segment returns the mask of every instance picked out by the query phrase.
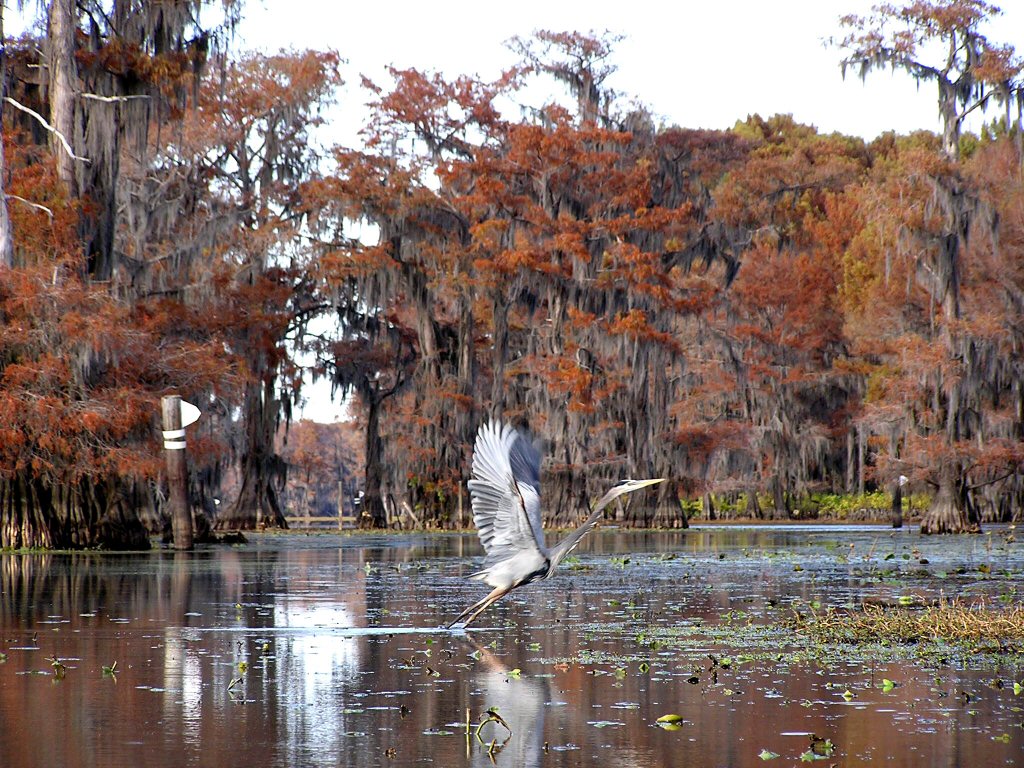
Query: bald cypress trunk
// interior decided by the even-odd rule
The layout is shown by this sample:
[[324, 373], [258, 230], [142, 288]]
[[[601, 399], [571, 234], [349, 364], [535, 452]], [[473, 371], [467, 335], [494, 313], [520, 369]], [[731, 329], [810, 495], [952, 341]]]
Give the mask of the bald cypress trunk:
[[747, 509], [748, 515], [756, 519], [763, 519], [764, 515], [760, 505], [756, 490], [749, 490], [747, 493], [748, 502]]
[[[3, 180], [5, 176], [4, 151], [2, 141], [0, 141], [0, 269], [13, 267], [13, 238], [10, 219], [5, 196]], [[3, 67], [0, 63], [0, 83], [3, 83]], [[3, 89], [0, 85], [0, 104], [2, 104], [3, 96]], [[0, 123], [3, 118], [3, 111], [0, 107]], [[2, 39], [2, 23], [0, 23], [0, 39]], [[0, 61], [4, 55], [0, 51]]]
[[385, 398], [375, 393], [364, 398], [367, 410], [365, 483], [361, 509], [357, 524], [361, 529], [382, 529], [387, 527], [386, 509], [383, 502], [382, 487], [384, 456], [384, 446], [380, 431], [380, 421], [382, 406]]
[[939, 489], [930, 507], [922, 519], [921, 532], [925, 534], [960, 533], [971, 530], [967, 512], [967, 492], [963, 480], [955, 471], [941, 474], [939, 481]]
[[125, 550], [147, 549], [150, 545], [148, 535], [136, 511], [141, 502], [139, 490], [115, 480], [103, 481], [84, 479], [76, 483], [53, 483], [45, 479], [17, 475], [0, 481], [0, 549], [37, 548], [75, 549], [94, 548]]
[[490, 397], [493, 418], [501, 418], [505, 403], [505, 365], [508, 357], [509, 339], [508, 313], [509, 309], [504, 290], [496, 287], [492, 292], [492, 302], [493, 346], [491, 357], [491, 365], [492, 377]]
[[253, 382], [246, 387], [244, 405], [244, 444], [240, 467], [242, 485], [236, 502], [218, 518], [215, 527], [219, 530], [232, 529], [249, 530], [268, 527], [287, 528], [288, 524], [278, 500], [278, 489], [284, 486], [287, 468], [274, 449], [274, 438], [278, 422], [279, 405], [274, 392], [274, 381], [270, 379], [263, 382]]
[[[76, 145], [75, 120], [75, 92], [78, 79], [75, 61], [75, 0], [51, 0], [48, 17], [48, 34], [49, 54], [48, 58], [50, 122], [53, 127], [74, 149]], [[58, 175], [69, 197], [78, 197], [79, 191], [74, 160], [67, 152], [58, 136], [50, 135], [50, 148], [56, 160]]]
[[779, 475], [774, 475], [771, 481], [771, 487], [773, 498], [773, 508], [772, 519], [790, 519], [790, 513], [783, 483]]
[[702, 497], [702, 506], [705, 516], [708, 521], [712, 521], [716, 519], [716, 514], [713, 499], [711, 493], [704, 493]]

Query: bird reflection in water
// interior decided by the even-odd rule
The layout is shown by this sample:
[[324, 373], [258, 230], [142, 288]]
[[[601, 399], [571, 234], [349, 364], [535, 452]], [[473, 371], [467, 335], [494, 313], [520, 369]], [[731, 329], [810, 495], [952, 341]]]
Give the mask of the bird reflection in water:
[[475, 716], [475, 720], [467, 733], [467, 756], [472, 766], [484, 766], [499, 763], [518, 768], [535, 768], [544, 764], [546, 747], [545, 734], [545, 714], [551, 695], [549, 678], [518, 677], [497, 655], [467, 638], [466, 642], [474, 648], [478, 670], [472, 680], [476, 690], [470, 691], [483, 707]]

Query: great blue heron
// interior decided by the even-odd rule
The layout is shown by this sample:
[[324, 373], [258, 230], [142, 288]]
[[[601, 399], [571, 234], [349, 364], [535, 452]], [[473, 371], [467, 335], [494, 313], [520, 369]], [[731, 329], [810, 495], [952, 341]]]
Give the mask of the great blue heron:
[[598, 522], [605, 507], [619, 496], [661, 482], [665, 479], [626, 480], [613, 487], [599, 500], [583, 524], [550, 549], [545, 546], [540, 503], [540, 455], [530, 440], [508, 424], [491, 422], [480, 427], [475, 444], [471, 479], [468, 484], [471, 495], [474, 522], [486, 554], [482, 570], [471, 575], [492, 587], [493, 591], [461, 613], [448, 627], [467, 626], [485, 609], [513, 589], [550, 576], [558, 564]]

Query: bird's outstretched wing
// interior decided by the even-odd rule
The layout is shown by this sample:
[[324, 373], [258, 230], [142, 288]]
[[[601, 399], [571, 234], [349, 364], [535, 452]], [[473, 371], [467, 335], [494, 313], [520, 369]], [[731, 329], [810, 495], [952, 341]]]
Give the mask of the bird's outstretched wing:
[[523, 552], [536, 552], [546, 557], [541, 521], [539, 489], [540, 455], [530, 441], [511, 426], [493, 422], [480, 426], [475, 444], [471, 479], [468, 484], [471, 495], [474, 522], [486, 553], [484, 569]]

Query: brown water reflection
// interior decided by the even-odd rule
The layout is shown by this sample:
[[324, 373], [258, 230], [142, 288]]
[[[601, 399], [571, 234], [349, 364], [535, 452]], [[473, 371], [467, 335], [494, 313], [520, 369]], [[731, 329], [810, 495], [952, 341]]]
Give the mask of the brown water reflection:
[[[510, 597], [481, 619], [481, 630], [459, 635], [436, 629], [479, 595], [480, 584], [463, 580], [480, 551], [472, 537], [259, 537], [248, 546], [197, 552], [120, 555], [0, 554], [0, 766], [324, 766], [404, 765], [529, 766], [755, 766], [763, 749], [782, 756], [768, 765], [797, 765], [812, 732], [832, 740], [837, 752], [821, 765], [987, 766], [1024, 764], [1021, 706], [1012, 684], [1024, 676], [1010, 661], [934, 656], [914, 660], [912, 651], [869, 663], [846, 654], [813, 658], [776, 624], [792, 608], [946, 592], [1014, 600], [1022, 566], [1021, 552], [997, 536], [934, 540], [880, 529], [773, 529], [710, 529], [664, 534], [605, 534], [594, 537], [574, 568]], [[513, 733], [492, 722], [466, 734], [466, 711], [474, 720], [495, 707]], [[680, 729], [668, 732], [653, 724], [658, 716], [672, 712], [684, 717]], [[53, 657], [67, 668], [63, 681], [54, 679]], [[888, 692], [880, 688], [883, 677], [900, 684]]]

